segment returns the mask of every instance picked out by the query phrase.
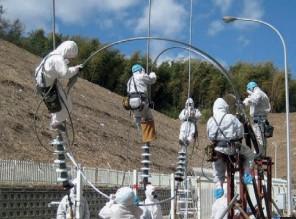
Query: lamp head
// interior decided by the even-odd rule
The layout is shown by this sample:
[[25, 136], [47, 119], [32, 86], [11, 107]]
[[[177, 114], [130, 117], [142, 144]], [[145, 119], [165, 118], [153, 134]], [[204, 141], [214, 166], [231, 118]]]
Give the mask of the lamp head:
[[238, 19], [237, 18], [230, 16], [225, 16], [224, 15], [223, 20], [225, 23], [229, 23], [234, 21]]

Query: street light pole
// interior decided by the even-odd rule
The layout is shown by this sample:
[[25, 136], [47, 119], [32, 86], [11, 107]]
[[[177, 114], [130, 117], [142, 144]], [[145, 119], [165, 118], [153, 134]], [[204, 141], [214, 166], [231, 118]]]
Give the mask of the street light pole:
[[283, 47], [284, 55], [284, 61], [285, 81], [285, 90], [286, 110], [286, 136], [287, 146], [286, 150], [287, 158], [287, 168], [288, 198], [288, 214], [291, 215], [292, 213], [292, 198], [291, 177], [291, 158], [290, 137], [290, 125], [289, 116], [290, 112], [289, 107], [289, 93], [288, 76], [287, 61], [287, 57], [286, 44], [282, 35], [275, 27], [268, 23], [260, 20], [247, 18], [236, 17], [228, 16], [224, 16], [223, 19], [225, 23], [229, 23], [238, 20], [250, 22], [254, 22], [262, 24], [272, 29], [279, 37], [281, 41]]

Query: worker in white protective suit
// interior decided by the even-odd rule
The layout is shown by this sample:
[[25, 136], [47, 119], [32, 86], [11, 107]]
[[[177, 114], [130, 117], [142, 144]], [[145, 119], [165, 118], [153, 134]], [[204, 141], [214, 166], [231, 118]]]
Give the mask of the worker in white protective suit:
[[[148, 215], [151, 217], [145, 218], [143, 216], [143, 219], [149, 218], [154, 219], [162, 219], [162, 212], [160, 204], [156, 204], [160, 202], [159, 201], [157, 198], [157, 193], [156, 195], [155, 187], [151, 185], [147, 185], [146, 187], [145, 194], [146, 198], [143, 204], [147, 204], [147, 206], [144, 206], [148, 212]], [[155, 205], [150, 205], [150, 204], [154, 204]]]
[[132, 77], [128, 80], [127, 85], [127, 91], [129, 98], [129, 102], [130, 106], [134, 113], [135, 122], [138, 129], [141, 124], [143, 142], [150, 142], [156, 138], [156, 134], [153, 116], [149, 106], [148, 91], [148, 86], [154, 84], [156, 81], [156, 74], [153, 72], [147, 74], [142, 66], [138, 64], [134, 64], [132, 67], [132, 73], [133, 73]]
[[[75, 219], [76, 209], [78, 205], [77, 194], [77, 179], [74, 179], [72, 182], [74, 186], [71, 188], [70, 193], [69, 195], [65, 195], [62, 199], [58, 207], [57, 214], [57, 219]], [[90, 219], [90, 216], [89, 207], [86, 199], [81, 195], [80, 200], [80, 218], [83, 219]]]
[[42, 96], [45, 103], [48, 109], [51, 114], [51, 128], [56, 129], [63, 129], [64, 123], [68, 117], [68, 115], [72, 110], [72, 103], [69, 96], [65, 92], [59, 80], [66, 79], [70, 79], [78, 73], [81, 68], [82, 70], [82, 65], [77, 65], [73, 67], [68, 67], [69, 59], [77, 58], [78, 52], [78, 48], [77, 44], [73, 41], [64, 41], [53, 51], [46, 56], [42, 61], [35, 71], [35, 75], [37, 84], [37, 88], [39, 92]]
[[106, 205], [100, 210], [99, 214], [100, 218], [107, 219], [140, 219], [141, 215], [143, 214], [143, 210], [139, 207], [137, 205], [137, 199], [132, 189], [128, 187], [123, 187], [119, 189], [118, 189], [115, 195], [111, 195], [110, 197], [110, 201], [106, 203]]
[[[207, 134], [209, 139], [213, 142], [215, 147], [215, 151], [221, 154], [232, 155], [239, 153], [244, 157], [244, 166], [245, 170], [243, 178], [245, 184], [249, 184], [253, 181], [252, 171], [254, 157], [254, 154], [250, 148], [244, 144], [240, 144], [240, 142], [243, 137], [243, 127], [239, 120], [233, 115], [228, 113], [228, 109], [229, 107], [225, 100], [221, 98], [217, 98], [213, 106], [213, 116], [208, 120], [207, 125]], [[224, 193], [223, 186], [225, 179], [225, 174], [227, 166], [222, 156], [218, 156], [217, 160], [213, 162], [213, 174], [215, 185], [214, 195], [216, 199], [222, 197]]]
[[264, 136], [264, 124], [267, 120], [267, 115], [270, 111], [271, 109], [270, 102], [268, 97], [258, 86], [256, 82], [252, 81], [248, 83], [246, 87], [247, 87], [248, 97], [244, 99], [243, 104], [250, 107], [250, 115], [253, 121], [252, 126], [253, 129], [256, 136], [257, 141], [259, 144], [259, 151], [258, 155], [265, 155], [266, 153], [266, 139]]
[[224, 183], [223, 189], [224, 187], [224, 194], [219, 198], [215, 200], [212, 206], [212, 208], [211, 219], [227, 219], [228, 217], [228, 212], [225, 214], [223, 218], [221, 218], [222, 215], [225, 210], [228, 206], [227, 195], [227, 188]]
[[187, 145], [187, 146], [192, 143], [196, 140], [198, 131], [197, 130], [197, 122], [201, 115], [200, 111], [196, 108], [194, 108], [194, 102], [192, 98], [188, 98], [185, 103], [185, 107], [181, 112], [179, 115], [179, 119], [180, 119], [182, 123], [180, 128], [179, 141], [181, 145]]

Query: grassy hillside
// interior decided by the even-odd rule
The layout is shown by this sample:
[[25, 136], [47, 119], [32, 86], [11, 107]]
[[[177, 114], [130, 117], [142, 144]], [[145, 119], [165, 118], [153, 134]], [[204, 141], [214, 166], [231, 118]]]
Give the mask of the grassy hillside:
[[[72, 92], [73, 108], [72, 116], [75, 130], [75, 144], [71, 149], [77, 158], [83, 165], [112, 168], [125, 170], [140, 167], [141, 153], [141, 142], [130, 117], [129, 112], [123, 110], [121, 105], [122, 97], [87, 81], [79, 79]], [[40, 62], [40, 58], [5, 41], [0, 40], [0, 140], [0, 159], [11, 159], [32, 160], [52, 162], [54, 157], [51, 153], [39, 145], [33, 129], [33, 117], [39, 98], [34, 93], [34, 79], [33, 75], [36, 65]], [[172, 172], [176, 164], [178, 148], [179, 121], [154, 111], [158, 138], [152, 145], [151, 151], [152, 171]], [[275, 128], [275, 136], [268, 141], [278, 143], [278, 176], [286, 176], [285, 139], [285, 114], [270, 114], [270, 120]], [[43, 104], [37, 116], [37, 125], [43, 144], [50, 150], [49, 142], [53, 133], [49, 130], [49, 116]], [[194, 152], [189, 147], [190, 157], [190, 166], [200, 166], [203, 154], [203, 148], [207, 144], [205, 126], [200, 123], [199, 128], [199, 139]], [[291, 118], [291, 135], [295, 134], [296, 114], [292, 113]], [[270, 143], [267, 152], [273, 156], [274, 148]], [[292, 145], [295, 145], [295, 137], [292, 137]], [[204, 166], [209, 167], [209, 163]]]

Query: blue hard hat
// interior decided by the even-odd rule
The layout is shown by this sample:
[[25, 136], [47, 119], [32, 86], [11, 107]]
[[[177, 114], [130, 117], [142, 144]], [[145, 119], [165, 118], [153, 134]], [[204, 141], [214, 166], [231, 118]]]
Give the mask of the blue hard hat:
[[139, 72], [142, 71], [143, 67], [139, 64], [134, 64], [132, 67], [132, 73], [138, 72], [139, 70]]
[[257, 88], [257, 83], [253, 81], [252, 81], [248, 83], [247, 86], [247, 90], [248, 90], [252, 91], [256, 86]]

